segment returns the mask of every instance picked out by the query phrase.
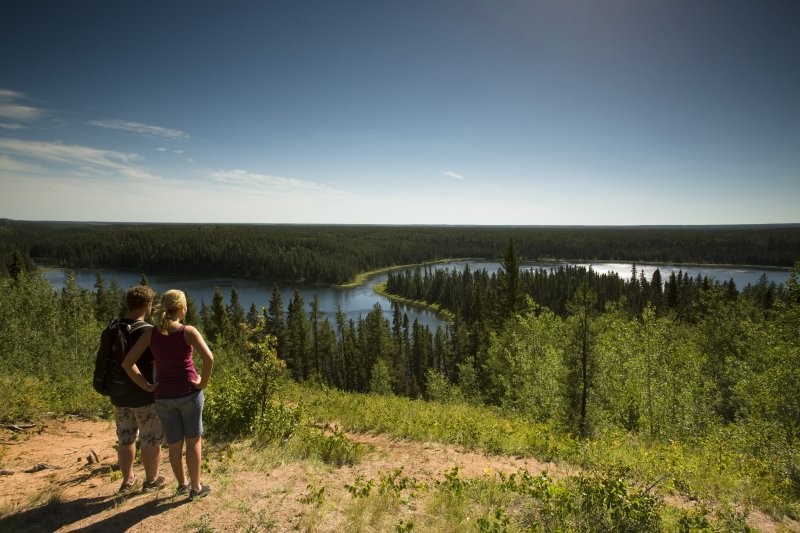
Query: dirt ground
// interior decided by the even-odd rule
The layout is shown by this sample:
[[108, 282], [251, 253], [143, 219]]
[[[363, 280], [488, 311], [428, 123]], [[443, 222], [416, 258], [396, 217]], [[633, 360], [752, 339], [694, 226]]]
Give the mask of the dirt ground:
[[[113, 422], [67, 418], [41, 421], [31, 427], [0, 428], [0, 532], [43, 531], [75, 532], [104, 531], [345, 531], [350, 530], [346, 508], [353, 500], [345, 487], [359, 477], [378, 480], [380, 474], [402, 467], [404, 475], [431, 484], [454, 466], [459, 466], [462, 477], [475, 477], [503, 472], [510, 473], [522, 468], [533, 474], [545, 471], [555, 478], [576, 472], [527, 458], [488, 456], [437, 443], [420, 443], [394, 439], [385, 435], [347, 434], [348, 438], [368, 446], [371, 451], [356, 466], [336, 468], [301, 461], [264, 465], [251, 457], [243, 459], [212, 447], [204, 450], [206, 463], [203, 481], [211, 484], [214, 490], [208, 498], [196, 501], [174, 494], [176, 486], [164, 452], [161, 469], [169, 483], [158, 492], [118, 496], [119, 474], [114, 469], [116, 458]], [[751, 513], [750, 525], [762, 531], [799, 530], [796, 524], [778, 523], [765, 514]], [[324, 513], [309, 502], [311, 495], [324, 486]], [[671, 497], [669, 505], [687, 506], [692, 504]], [[139, 464], [134, 468], [138, 476], [144, 476]]]

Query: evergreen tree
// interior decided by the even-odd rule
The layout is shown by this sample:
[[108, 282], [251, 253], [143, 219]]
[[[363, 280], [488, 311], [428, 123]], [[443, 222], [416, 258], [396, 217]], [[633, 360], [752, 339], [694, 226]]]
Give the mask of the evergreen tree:
[[447, 367], [451, 362], [451, 356], [449, 348], [449, 344], [444, 330], [441, 326], [437, 326], [433, 339], [433, 346], [431, 366], [440, 375], [445, 376]]
[[118, 302], [115, 301], [115, 295], [107, 288], [102, 274], [98, 272], [95, 276], [94, 292], [95, 306], [95, 316], [98, 321], [102, 323], [106, 323], [119, 316]]
[[246, 318], [247, 325], [251, 330], [257, 326], [260, 320], [263, 316], [256, 306], [255, 302], [251, 302]]
[[267, 332], [276, 339], [277, 356], [286, 360], [287, 357], [286, 350], [287, 337], [286, 332], [286, 323], [285, 319], [281, 293], [277, 285], [273, 285], [271, 297], [268, 304], [267, 321]]
[[334, 378], [334, 366], [337, 355], [337, 350], [336, 335], [330, 322], [326, 316], [318, 326], [317, 343], [321, 367], [320, 371], [328, 385], [335, 385]]
[[200, 315], [200, 323], [202, 324], [202, 328], [207, 338], [208, 336], [210, 341], [209, 332], [211, 327], [210, 320], [210, 311], [208, 307], [202, 299], [201, 304], [199, 315]]
[[592, 381], [596, 365], [596, 355], [594, 343], [593, 318], [597, 296], [589, 287], [588, 282], [584, 279], [567, 305], [570, 315], [567, 323], [570, 331], [564, 355], [564, 364], [566, 369], [565, 386], [567, 405], [567, 424], [574, 428], [581, 437], [589, 436], [591, 428], [588, 412], [589, 394], [592, 387]]
[[231, 286], [229, 304], [227, 307], [227, 312], [232, 329], [237, 333], [243, 331], [245, 323], [245, 313], [240, 301], [237, 289]]
[[303, 299], [299, 291], [295, 290], [287, 309], [287, 326], [286, 343], [287, 365], [292, 371], [295, 378], [301, 381], [307, 380], [310, 373], [308, 346], [309, 334], [310, 329]]
[[312, 372], [322, 372], [320, 343], [319, 341], [320, 331], [320, 323], [322, 316], [320, 309], [320, 305], [318, 295], [314, 294], [311, 305], [309, 316], [310, 320], [311, 352], [311, 358]]
[[429, 329], [423, 326], [415, 319], [412, 326], [410, 355], [413, 377], [411, 394], [415, 395], [425, 394], [425, 373], [431, 366], [433, 346], [433, 340]]
[[211, 306], [209, 312], [209, 319], [206, 331], [207, 336], [210, 343], [221, 342], [231, 337], [232, 329], [227, 307], [224, 302], [224, 297], [220, 287], [215, 287]]
[[8, 266], [8, 273], [14, 280], [18, 280], [20, 276], [31, 271], [32, 271], [22, 254], [18, 249], [15, 249], [12, 254], [12, 258], [11, 262]]
[[[371, 370], [376, 361], [382, 358], [387, 365], [392, 353], [392, 343], [389, 324], [388, 320], [384, 316], [383, 311], [379, 303], [375, 303], [373, 307], [367, 314], [364, 321], [364, 327], [360, 334], [364, 339], [359, 338], [359, 343], [362, 348], [363, 363], [367, 369]], [[398, 382], [398, 376], [392, 376], [392, 383], [396, 385]]]
[[657, 313], [662, 313], [664, 309], [663, 292], [663, 283], [659, 269], [656, 269], [653, 273], [649, 287], [649, 296], [648, 301], [651, 302]]
[[348, 321], [345, 313], [341, 307], [340, 303], [337, 302], [335, 313], [336, 328], [337, 334], [337, 354], [336, 363], [334, 367], [335, 385], [346, 390], [350, 390], [352, 381], [349, 361], [353, 346], [348, 345], [347, 338], [346, 329]]
[[498, 324], [502, 324], [504, 321], [513, 316], [521, 309], [522, 301], [522, 296], [520, 286], [520, 268], [521, 260], [516, 251], [513, 239], [509, 237], [507, 245], [503, 255], [500, 272], [498, 276], [501, 297], [500, 306], [498, 313]]
[[202, 321], [198, 313], [195, 302], [188, 293], [185, 293], [187, 304], [187, 310], [184, 322], [187, 324], [192, 325], [198, 326], [202, 328]]
[[408, 320], [407, 315], [401, 313], [400, 306], [397, 302], [392, 302], [392, 309], [393, 315], [391, 327], [393, 348], [393, 354], [391, 358], [392, 374], [396, 376], [397, 382], [396, 393], [405, 395], [409, 395], [409, 380], [408, 347], [403, 335], [403, 330], [404, 318], [407, 325]]
[[[112, 315], [114, 317], [122, 316], [127, 310], [126, 295], [125, 291], [121, 288], [116, 280], [112, 278], [111, 282], [109, 283], [108, 294], [109, 298], [108, 305]], [[157, 305], [157, 301], [153, 301], [153, 306]]]

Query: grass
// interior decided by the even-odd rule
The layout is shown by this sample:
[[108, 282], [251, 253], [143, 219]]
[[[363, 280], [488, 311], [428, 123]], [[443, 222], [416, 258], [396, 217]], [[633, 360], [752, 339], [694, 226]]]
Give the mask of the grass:
[[475, 478], [463, 478], [456, 466], [428, 485], [403, 476], [402, 469], [379, 473], [378, 480], [357, 478], [348, 487], [351, 501], [343, 503], [351, 531], [470, 531], [493, 532], [497, 531], [656, 531], [669, 524], [661, 523], [661, 501], [617, 479], [580, 475], [561, 480], [553, 480], [544, 476], [532, 476], [524, 470], [510, 476], [485, 475]]
[[[712, 522], [720, 530], [742, 530], [749, 509], [757, 508], [777, 516], [798, 516], [798, 452], [772, 443], [767, 430], [759, 441], [757, 429], [731, 425], [690, 441], [650, 441], [630, 432], [607, 430], [588, 440], [580, 440], [549, 424], [535, 423], [497, 409], [458, 403], [444, 404], [400, 397], [356, 394], [284, 381], [279, 389], [278, 400], [297, 411], [297, 421], [286, 413], [290, 437], [270, 440], [254, 436], [234, 441], [209, 441], [204, 469], [217, 479], [220, 490], [232, 484], [243, 469], [268, 472], [277, 466], [300, 462], [310, 471], [329, 471], [358, 463], [372, 451], [350, 440], [344, 431], [381, 433], [415, 441], [454, 444], [489, 454], [530, 457], [580, 467], [581, 475], [536, 482], [523, 489], [499, 477], [462, 478], [458, 471], [442, 472], [437, 481], [424, 485], [398, 471], [382, 472], [373, 479], [351, 479], [352, 491], [313, 480], [306, 490], [294, 495], [304, 507], [299, 526], [305, 530], [323, 529], [331, 520], [344, 521], [344, 531], [523, 531], [527, 525], [553, 519], [554, 527], [566, 530], [581, 529], [580, 518], [566, 512], [583, 504], [579, 494], [596, 493], [646, 506], [642, 493], [679, 494], [686, 500], [699, 502], [693, 512], [663, 506], [658, 509], [658, 529], [701, 528]], [[53, 409], [70, 408], [81, 398], [90, 403], [82, 409], [96, 413], [106, 398], [68, 397], [70, 389], [45, 396], [55, 403]], [[278, 523], [249, 509], [241, 509], [239, 524], [248, 531], [269, 531]], [[37, 494], [29, 506], [56, 510], [62, 500], [60, 492]], [[11, 401], [19, 402], [45, 391], [28, 382], [25, 387], [9, 388]], [[208, 516], [190, 524], [196, 530], [214, 531]], [[15, 509], [0, 509], [0, 518], [12, 514]], [[587, 509], [597, 511], [598, 502], [589, 502]], [[755, 448], [771, 460], [758, 459]], [[605, 514], [596, 520], [611, 520]]]
[[213, 526], [213, 523], [211, 517], [208, 513], [204, 513], [197, 519], [187, 522], [184, 529], [193, 531], [197, 533], [213, 533], [217, 531]]
[[33, 376], [15, 373], [10, 373], [0, 376], [0, 390], [7, 391], [0, 403], [0, 421], [12, 423], [32, 420], [45, 414], [54, 413], [61, 415], [76, 415], [109, 418], [113, 412], [113, 407], [108, 399], [96, 393], [90, 386], [91, 377], [86, 375], [64, 375], [55, 382]]
[[0, 506], [0, 529], [6, 531], [27, 530], [30, 524], [27, 522], [31, 517], [24, 513], [18, 514], [21, 510], [35, 509], [37, 514], [44, 516], [50, 516], [58, 511], [60, 507], [65, 501], [62, 489], [58, 487], [50, 486], [46, 486], [32, 494], [24, 505], [9, 503]]
[[429, 265], [462, 260], [460, 259], [454, 259], [444, 259], [415, 264], [399, 265], [377, 269], [369, 271], [358, 273], [352, 281], [337, 286], [341, 288], [354, 288], [359, 286], [366, 282], [371, 277], [380, 274], [396, 270], [401, 270]]
[[726, 428], [689, 442], [650, 441], [632, 433], [608, 430], [589, 440], [580, 440], [551, 425], [534, 423], [491, 408], [455, 403], [443, 404], [392, 396], [363, 395], [290, 384], [282, 392], [285, 401], [302, 405], [306, 416], [317, 423], [334, 421], [347, 431], [376, 432], [421, 442], [430, 441], [453, 444], [493, 454], [534, 457], [540, 460], [579, 466], [587, 472], [619, 475], [639, 487], [666, 494], [679, 494], [687, 500], [705, 502], [711, 509], [758, 508], [777, 517], [784, 515], [794, 518], [800, 514], [800, 506], [783, 472], [790, 472], [797, 455], [788, 452], [784, 470], [744, 450], [753, 445], [751, 431]]
[[420, 300], [412, 300], [387, 292], [387, 283], [383, 282], [374, 285], [373, 290], [374, 292], [392, 300], [398, 302], [421, 308], [430, 309], [447, 321], [453, 321], [455, 317], [453, 313], [437, 304], [430, 303]]

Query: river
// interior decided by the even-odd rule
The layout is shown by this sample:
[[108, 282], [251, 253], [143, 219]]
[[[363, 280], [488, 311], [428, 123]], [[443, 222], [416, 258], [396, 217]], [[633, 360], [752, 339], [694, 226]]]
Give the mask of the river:
[[[391, 321], [391, 303], [389, 299], [374, 292], [372, 286], [387, 280], [387, 273], [380, 273], [372, 276], [359, 286], [352, 288], [344, 288], [333, 286], [303, 286], [284, 283], [279, 285], [284, 307], [288, 304], [295, 290], [299, 290], [308, 310], [315, 294], [319, 298], [320, 310], [334, 323], [337, 303], [352, 320], [366, 315], [376, 303], [380, 304], [387, 319]], [[215, 286], [221, 289], [227, 302], [232, 287], [236, 288], [241, 302], [246, 312], [252, 302], [258, 307], [267, 306], [273, 289], [273, 282], [267, 281], [225, 277], [189, 278], [185, 276], [163, 275], [146, 273], [149, 283], [157, 291], [163, 291], [173, 288], [184, 290], [195, 302], [199, 310], [201, 303], [211, 305]], [[762, 275], [766, 275], [768, 280], [777, 284], [784, 284], [789, 278], [789, 271], [740, 267], [717, 267], [662, 264], [658, 265], [637, 265], [637, 271], [643, 270], [646, 277], [650, 280], [655, 269], [659, 269], [663, 280], [668, 279], [671, 272], [684, 271], [694, 278], [699, 274], [723, 281], [733, 279], [740, 290], [747, 285], [756, 283]], [[96, 282], [96, 273], [101, 272], [107, 284], [113, 279], [124, 289], [140, 281], [142, 274], [108, 269], [76, 270], [78, 285], [91, 290]], [[631, 278], [632, 263], [599, 262], [595, 263], [557, 262], [536, 261], [523, 263], [522, 268], [532, 269], [537, 268], [551, 269], [570, 264], [590, 268], [599, 273], [616, 273], [623, 278]], [[463, 269], [468, 263], [473, 271], [484, 269], [491, 273], [495, 272], [501, 267], [497, 261], [468, 260], [439, 263], [430, 266], [435, 269]], [[416, 320], [433, 330], [443, 322], [431, 311], [403, 304], [403, 312], [407, 314], [411, 323]], [[43, 276], [57, 289], [62, 288], [68, 269], [43, 269]]]

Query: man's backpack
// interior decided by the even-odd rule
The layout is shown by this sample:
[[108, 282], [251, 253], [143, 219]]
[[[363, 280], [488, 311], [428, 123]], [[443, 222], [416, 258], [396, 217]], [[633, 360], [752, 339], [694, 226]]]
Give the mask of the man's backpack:
[[131, 324], [120, 319], [116, 319], [111, 321], [101, 334], [100, 345], [97, 352], [93, 380], [93, 387], [99, 393], [106, 396], [122, 396], [129, 390], [130, 379], [120, 365], [131, 346], [131, 334], [139, 329], [153, 326], [143, 321], [137, 321]]

